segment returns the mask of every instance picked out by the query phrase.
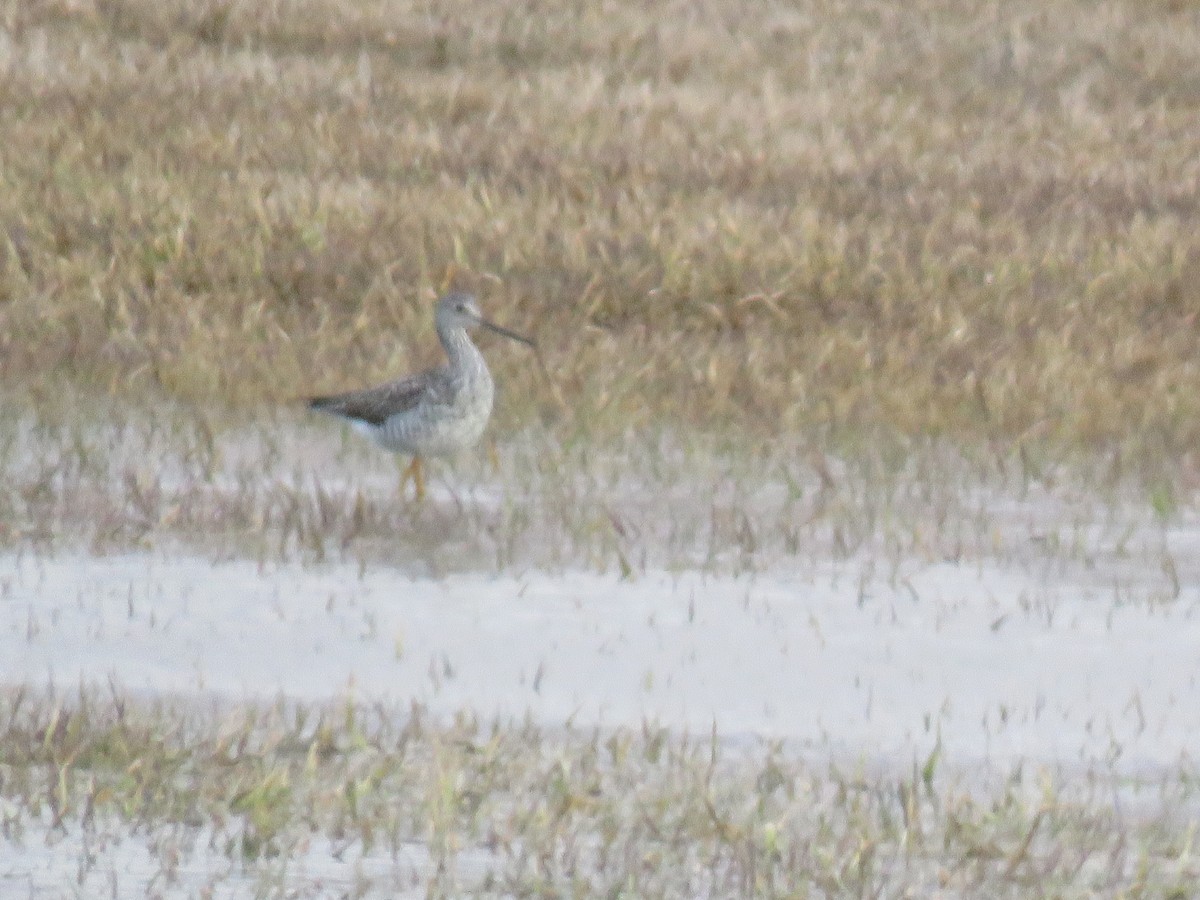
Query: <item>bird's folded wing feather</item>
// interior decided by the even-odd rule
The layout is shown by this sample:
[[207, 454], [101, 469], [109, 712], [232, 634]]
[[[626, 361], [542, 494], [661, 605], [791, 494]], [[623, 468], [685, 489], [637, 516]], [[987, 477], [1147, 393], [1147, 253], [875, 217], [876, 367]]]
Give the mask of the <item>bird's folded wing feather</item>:
[[375, 387], [341, 394], [311, 398], [309, 402], [310, 408], [346, 418], [365, 422], [372, 425], [381, 425], [390, 417], [413, 409], [423, 401], [442, 402], [437, 395], [445, 393], [440, 370], [431, 370]]

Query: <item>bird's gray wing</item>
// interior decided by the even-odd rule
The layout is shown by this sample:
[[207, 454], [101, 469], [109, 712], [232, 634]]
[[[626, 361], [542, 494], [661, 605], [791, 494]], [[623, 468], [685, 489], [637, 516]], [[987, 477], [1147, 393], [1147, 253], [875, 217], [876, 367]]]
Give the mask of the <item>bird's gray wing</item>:
[[376, 426], [381, 425], [392, 416], [412, 410], [422, 402], [446, 403], [445, 397], [452, 389], [442, 369], [434, 369], [374, 387], [340, 394], [310, 398], [308, 402], [310, 408]]

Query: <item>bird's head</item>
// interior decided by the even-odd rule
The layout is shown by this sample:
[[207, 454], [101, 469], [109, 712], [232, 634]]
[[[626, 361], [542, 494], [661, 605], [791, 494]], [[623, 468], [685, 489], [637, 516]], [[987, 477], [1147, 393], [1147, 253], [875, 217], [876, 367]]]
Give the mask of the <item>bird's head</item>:
[[469, 293], [455, 291], [444, 296], [438, 302], [436, 310], [436, 322], [439, 331], [446, 332], [457, 329], [473, 330], [482, 327], [514, 340], [533, 346], [532, 340], [488, 321], [482, 315], [475, 297]]

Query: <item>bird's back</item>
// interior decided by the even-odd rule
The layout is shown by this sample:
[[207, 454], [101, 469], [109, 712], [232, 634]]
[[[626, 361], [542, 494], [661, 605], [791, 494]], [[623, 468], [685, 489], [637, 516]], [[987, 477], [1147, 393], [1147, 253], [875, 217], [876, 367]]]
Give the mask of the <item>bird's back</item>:
[[309, 408], [375, 427], [381, 426], [392, 416], [410, 411], [417, 406], [432, 380], [436, 379], [438, 370], [434, 369], [374, 387], [339, 394], [310, 398]]
[[443, 366], [372, 388], [310, 400], [311, 408], [345, 418], [386, 449], [419, 455], [446, 455], [470, 446], [478, 440], [490, 416], [493, 402], [494, 386], [485, 365], [454, 368]]

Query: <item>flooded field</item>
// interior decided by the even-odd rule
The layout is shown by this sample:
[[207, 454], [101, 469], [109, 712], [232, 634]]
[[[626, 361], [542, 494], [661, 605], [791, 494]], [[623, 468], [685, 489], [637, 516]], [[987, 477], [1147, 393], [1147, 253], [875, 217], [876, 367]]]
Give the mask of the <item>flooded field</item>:
[[[883, 855], [856, 863], [854, 884], [971, 894], [973, 883], [1012, 897], [1044, 878], [1079, 894], [1115, 890], [1142, 867], [1161, 885], [1190, 884], [1198, 872], [1178, 841], [1196, 821], [1196, 735], [1200, 730], [1200, 524], [1184, 503], [1127, 473], [1081, 474], [1061, 462], [969, 459], [932, 443], [850, 461], [781, 445], [746, 456], [700, 440], [636, 439], [604, 456], [517, 438], [497, 455], [440, 467], [426, 506], [397, 497], [394, 463], [329, 426], [291, 417], [204, 435], [199, 421], [180, 412], [52, 427], [29, 419], [10, 423], [7, 546], [0, 558], [0, 648], [12, 751], [0, 888], [53, 897], [71, 883], [121, 896], [258, 894], [392, 896], [405, 891], [518, 893], [531, 883], [610, 885], [634, 877], [600, 850], [618, 839], [601, 822], [696, 803], [689, 785], [706, 784], [712, 799], [674, 824], [700, 857], [663, 855], [634, 881], [644, 889], [693, 896], [783, 887], [801, 871], [814, 891], [849, 881], [837, 853], [821, 869], [794, 852], [834, 852], [853, 832]], [[512, 823], [562, 788], [574, 799], [531, 832]], [[536, 839], [591, 848], [532, 865], [527, 854]], [[155, 801], [129, 770], [172, 771]], [[649, 851], [667, 838], [631, 829], [622, 853]], [[562, 765], [561, 779], [588, 772], [581, 786], [550, 789], [544, 779]], [[381, 805], [376, 819], [361, 817], [359, 791]], [[207, 795], [242, 764], [255, 772]]]

